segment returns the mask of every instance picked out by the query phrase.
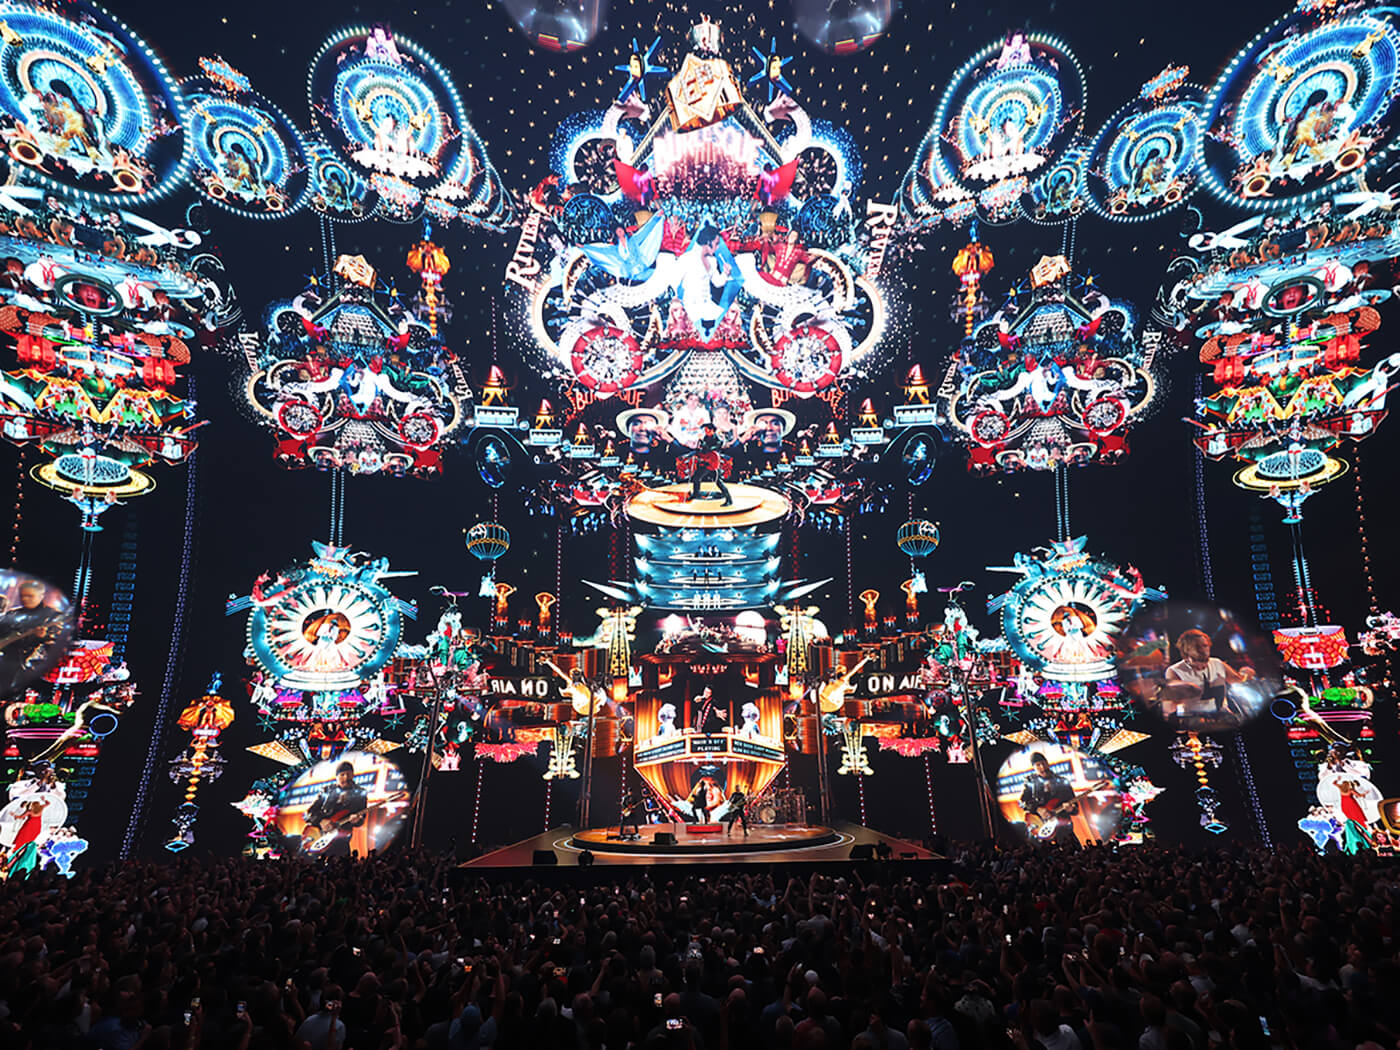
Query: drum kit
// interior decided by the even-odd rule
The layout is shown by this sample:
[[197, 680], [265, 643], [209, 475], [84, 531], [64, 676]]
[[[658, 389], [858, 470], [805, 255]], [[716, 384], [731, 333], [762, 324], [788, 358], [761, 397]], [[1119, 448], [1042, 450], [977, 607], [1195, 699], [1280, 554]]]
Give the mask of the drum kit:
[[796, 788], [784, 788], [772, 790], [750, 804], [749, 813], [752, 823], [763, 825], [805, 824], [807, 816], [807, 802], [803, 792]]

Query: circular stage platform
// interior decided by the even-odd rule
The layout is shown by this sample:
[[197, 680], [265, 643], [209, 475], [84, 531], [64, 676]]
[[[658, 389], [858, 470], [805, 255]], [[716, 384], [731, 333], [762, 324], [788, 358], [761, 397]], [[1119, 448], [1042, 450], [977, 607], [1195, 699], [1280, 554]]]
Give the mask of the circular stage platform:
[[[684, 824], [648, 824], [642, 826], [642, 839], [630, 841], [620, 839], [617, 826], [578, 831], [568, 840], [567, 847], [576, 850], [586, 849], [594, 853], [613, 853], [637, 856], [717, 856], [779, 851], [794, 851], [831, 846], [841, 841], [842, 835], [830, 827], [807, 825], [753, 825], [747, 837], [738, 824], [731, 835], [723, 830], [716, 832], [689, 832]], [[674, 841], [655, 842], [657, 833], [672, 835]]]
[[690, 484], [673, 484], [639, 492], [629, 500], [627, 510], [630, 517], [642, 522], [669, 527], [711, 529], [748, 527], [778, 520], [786, 516], [791, 508], [786, 498], [779, 493], [761, 487], [737, 483], [729, 486], [733, 502], [726, 507], [717, 493], [707, 491], [701, 499], [689, 500]]

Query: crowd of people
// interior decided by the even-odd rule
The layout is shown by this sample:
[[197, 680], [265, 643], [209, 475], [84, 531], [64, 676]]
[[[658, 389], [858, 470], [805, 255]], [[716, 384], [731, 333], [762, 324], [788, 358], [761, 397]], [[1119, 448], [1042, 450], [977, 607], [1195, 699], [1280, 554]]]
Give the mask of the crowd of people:
[[1305, 849], [1195, 852], [1158, 847], [1000, 850], [988, 845], [956, 849], [950, 864], [868, 864], [824, 874], [805, 869], [597, 868], [539, 876], [458, 869], [454, 858], [425, 853], [307, 862], [209, 858], [81, 871], [69, 881], [43, 871], [0, 887], [0, 1045], [37, 1050], [485, 1050], [627, 1050], [998, 1050], [1173, 1050], [1395, 1047], [1400, 1033], [1400, 973], [1394, 940], [1400, 868], [1389, 858], [1322, 856]]

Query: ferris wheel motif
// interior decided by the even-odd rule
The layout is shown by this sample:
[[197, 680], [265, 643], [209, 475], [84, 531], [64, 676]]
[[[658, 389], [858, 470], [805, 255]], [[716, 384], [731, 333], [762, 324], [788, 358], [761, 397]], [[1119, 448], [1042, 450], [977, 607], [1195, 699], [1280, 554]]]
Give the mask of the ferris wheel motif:
[[1206, 132], [1196, 143], [1205, 183], [1216, 196], [1236, 206], [1274, 210], [1316, 198], [1334, 181], [1361, 174], [1393, 151], [1400, 122], [1396, 101], [1400, 89], [1400, 18], [1394, 8], [1382, 7], [1342, 17], [1332, 15], [1330, 5], [1300, 6], [1271, 25], [1240, 51], [1223, 72], [1205, 103]]
[[399, 644], [403, 615], [414, 616], [415, 607], [396, 598], [377, 581], [388, 574], [387, 562], [324, 544], [312, 544], [318, 556], [270, 580], [262, 579], [249, 597], [229, 601], [228, 613], [251, 608], [248, 635], [252, 655], [282, 688], [322, 692], [351, 689], [378, 672], [394, 654]]
[[182, 83], [189, 105], [187, 123], [193, 154], [192, 182], [198, 191], [214, 204], [249, 218], [277, 218], [296, 210], [304, 203], [310, 189], [306, 175], [306, 147], [299, 132], [275, 105], [250, 89], [234, 91], [208, 77], [195, 77]]
[[1198, 143], [1202, 133], [1200, 90], [1184, 81], [1172, 87], [1169, 96], [1152, 96], [1145, 91], [1106, 122], [1092, 141], [1086, 166], [1090, 205], [1102, 217], [1120, 221], [1137, 221], [1156, 217], [1187, 201], [1195, 187]]
[[184, 106], [176, 83], [148, 45], [105, 9], [79, 0], [58, 10], [58, 5], [41, 6], [26, 0], [0, 0], [0, 23], [7, 27], [0, 44], [0, 139], [9, 158], [28, 169], [39, 181], [75, 192], [92, 201], [132, 203], [168, 194], [179, 184], [185, 165]]
[[1073, 53], [1059, 40], [1038, 34], [1015, 33], [977, 53], [955, 75], [940, 102], [930, 134], [938, 136], [940, 165], [972, 193], [1016, 176], [1038, 175], [1061, 156], [1080, 126], [1084, 96], [1082, 73]]
[[312, 64], [310, 91], [314, 118], [319, 132], [347, 158], [366, 171], [404, 179], [421, 188], [435, 184], [457, 171], [465, 140], [474, 142], [455, 86], [444, 68], [412, 41], [378, 27], [349, 29], [328, 40]]
[[1085, 537], [1058, 542], [1029, 554], [1016, 554], [1013, 565], [1002, 570], [1022, 573], [1024, 577], [1007, 592], [989, 601], [988, 610], [1002, 612], [1004, 636], [1028, 668], [1047, 679], [1063, 682], [1092, 682], [1112, 677], [1114, 670], [1114, 638], [1121, 632], [1134, 610], [1144, 601], [1164, 599], [1165, 593], [1145, 587], [1136, 569], [1117, 566], [1084, 553]]

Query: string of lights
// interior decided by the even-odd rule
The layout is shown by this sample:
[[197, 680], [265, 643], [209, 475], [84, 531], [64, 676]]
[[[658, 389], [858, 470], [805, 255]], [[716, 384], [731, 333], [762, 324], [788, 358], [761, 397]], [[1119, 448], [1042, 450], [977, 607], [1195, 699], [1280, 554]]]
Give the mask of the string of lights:
[[[186, 472], [186, 494], [180, 567], [165, 668], [159, 697], [153, 719], [151, 738], [119, 854], [122, 860], [129, 859], [138, 847], [144, 827], [151, 789], [156, 776], [156, 771], [164, 756], [164, 743], [171, 704], [182, 663], [186, 609], [196, 549], [198, 496], [198, 457], [196, 452], [188, 457]], [[192, 376], [189, 381], [189, 397], [194, 400], [196, 382]]]
[[23, 517], [23, 503], [26, 487], [25, 483], [27, 479], [26, 447], [21, 447], [18, 451], [17, 464], [16, 489], [13, 508], [12, 533], [9, 564], [13, 566], [17, 564]]
[[930, 835], [937, 835], [938, 829], [933, 785], [932, 764], [931, 755], [926, 750], [923, 756], [930, 831]]
[[1362, 479], [1362, 456], [1359, 448], [1353, 453], [1352, 468], [1352, 478], [1357, 510], [1358, 548], [1362, 563], [1364, 580], [1366, 591], [1368, 613], [1373, 616], [1380, 613], [1376, 595], [1374, 573], [1369, 551], [1369, 546], [1366, 529], [1366, 518]]
[[129, 635], [136, 588], [139, 523], [138, 512], [133, 508], [128, 513], [123, 533], [112, 599], [107, 619], [107, 639], [112, 645], [111, 661], [114, 666], [124, 662]]
[[[1210, 541], [1205, 466], [1205, 458], [1200, 449], [1192, 445], [1197, 535], [1200, 577], [1205, 595], [1213, 605], [1217, 600]], [[1260, 841], [1266, 848], [1273, 849], [1272, 838], [1255, 783], [1250, 757], [1241, 730], [1233, 734], [1232, 750], [1239, 780], [1243, 787], [1251, 818]], [[1201, 394], [1202, 380], [1198, 374], [1195, 381], [1196, 395]], [[1256, 572], [1256, 593], [1260, 581]], [[1263, 553], [1267, 563], [1267, 549]]]
[[472, 844], [477, 844], [479, 837], [479, 829], [480, 807], [484, 784], [484, 772], [487, 764], [485, 759], [478, 755], [475, 763], [477, 771], [473, 805], [470, 839]]

